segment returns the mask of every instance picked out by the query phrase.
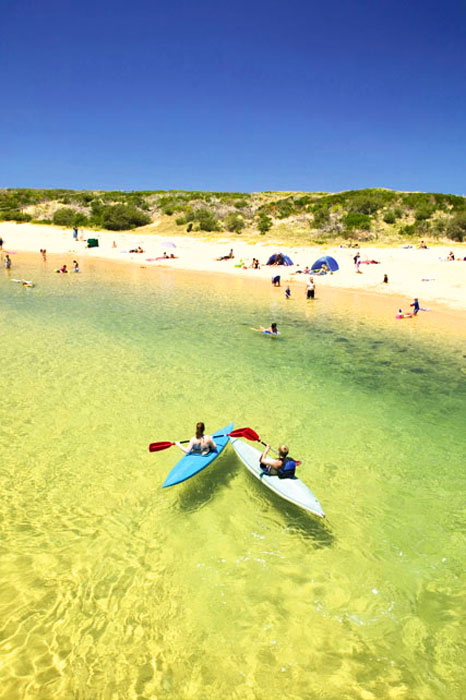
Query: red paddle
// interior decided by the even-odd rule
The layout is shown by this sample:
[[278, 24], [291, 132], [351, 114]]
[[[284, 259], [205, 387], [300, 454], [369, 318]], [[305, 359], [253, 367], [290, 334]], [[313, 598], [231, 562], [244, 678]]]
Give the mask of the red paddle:
[[[257, 433], [250, 428], [246, 427], [245, 428], [237, 429], [227, 434], [228, 436], [233, 437], [243, 437], [249, 440], [254, 441], [259, 441], [259, 437]], [[149, 444], [149, 452], [156, 452], [164, 450], [176, 444], [175, 442], [165, 441], [155, 442]], [[214, 435], [213, 434], [212, 438], [222, 437], [226, 434]], [[184, 440], [180, 443], [188, 443], [190, 440]]]

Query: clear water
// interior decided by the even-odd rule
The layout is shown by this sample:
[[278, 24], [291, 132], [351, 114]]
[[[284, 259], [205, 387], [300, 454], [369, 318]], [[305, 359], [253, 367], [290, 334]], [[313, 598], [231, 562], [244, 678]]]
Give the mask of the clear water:
[[[55, 276], [49, 267], [16, 261], [12, 274], [36, 280], [35, 289], [24, 289], [0, 273], [1, 424], [0, 577], [0, 699], [167, 700], [381, 699], [463, 700], [466, 695], [464, 474], [466, 408], [464, 342], [420, 335], [414, 325], [381, 329], [341, 305], [341, 297], [306, 305], [303, 296], [286, 303], [283, 291], [231, 278], [127, 267], [103, 268], [89, 261], [80, 275]], [[299, 474], [317, 495], [328, 516], [320, 522], [269, 493], [241, 466], [230, 447], [212, 468], [180, 486], [162, 490], [160, 486], [180, 454], [175, 447], [152, 455], [146, 450], [150, 441], [190, 438], [196, 420], [204, 420], [210, 432], [234, 419], [237, 427], [249, 425], [275, 444], [285, 439], [303, 463]], [[250, 329], [276, 320], [283, 335], [271, 339]]]

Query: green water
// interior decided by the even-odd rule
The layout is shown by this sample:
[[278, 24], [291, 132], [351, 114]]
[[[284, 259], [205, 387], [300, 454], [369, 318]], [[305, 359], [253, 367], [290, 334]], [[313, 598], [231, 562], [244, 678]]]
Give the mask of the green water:
[[[463, 342], [419, 335], [415, 325], [375, 328], [334, 300], [306, 305], [303, 295], [285, 303], [283, 291], [235, 279], [124, 267], [109, 271], [89, 262], [80, 275], [59, 276], [38, 264], [16, 260], [12, 274], [36, 280], [35, 289], [23, 289], [0, 270], [0, 339], [2, 411], [0, 425], [0, 699], [5, 700], [137, 700], [163, 698], [170, 700], [343, 700], [350, 699], [463, 700], [466, 695], [464, 474], [466, 401]], [[186, 483], [163, 491], [160, 486], [180, 454], [176, 448], [150, 455], [146, 447], [150, 441], [190, 438], [196, 420], [204, 420], [210, 432], [234, 419], [236, 427], [251, 426], [266, 440], [287, 441], [302, 464], [299, 474], [320, 499], [328, 518], [321, 522], [269, 493], [241, 466], [230, 447], [213, 467]], [[277, 320], [282, 336], [270, 339], [250, 329]]]

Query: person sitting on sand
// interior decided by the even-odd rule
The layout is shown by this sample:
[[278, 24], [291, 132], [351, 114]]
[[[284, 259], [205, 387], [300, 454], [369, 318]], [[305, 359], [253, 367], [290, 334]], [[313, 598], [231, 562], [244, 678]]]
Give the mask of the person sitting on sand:
[[419, 247], [421, 249], [427, 249], [427, 245], [426, 245], [424, 240], [421, 240]]
[[204, 422], [198, 422], [196, 425], [196, 434], [191, 439], [186, 448], [178, 441], [175, 443], [184, 453], [200, 454], [204, 455], [209, 453], [211, 451], [216, 451], [217, 447], [211, 435], [204, 435], [205, 427]]
[[454, 251], [450, 251], [447, 257], [447, 261], [453, 261], [455, 260], [455, 256], [453, 252]]
[[68, 273], [67, 266], [65, 263], [57, 272], [65, 274]]
[[234, 258], [234, 256], [233, 249], [230, 249], [230, 251], [228, 255], [222, 256], [218, 258], [217, 257], [217, 261], [221, 261], [230, 259]]

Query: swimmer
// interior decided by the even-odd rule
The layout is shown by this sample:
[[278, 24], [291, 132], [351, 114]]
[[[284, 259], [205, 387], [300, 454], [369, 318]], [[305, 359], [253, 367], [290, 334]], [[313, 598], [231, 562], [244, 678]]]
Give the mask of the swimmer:
[[277, 322], [273, 322], [269, 328], [260, 327], [257, 329], [251, 329], [265, 334], [272, 335], [278, 335], [280, 334], [277, 327]]

